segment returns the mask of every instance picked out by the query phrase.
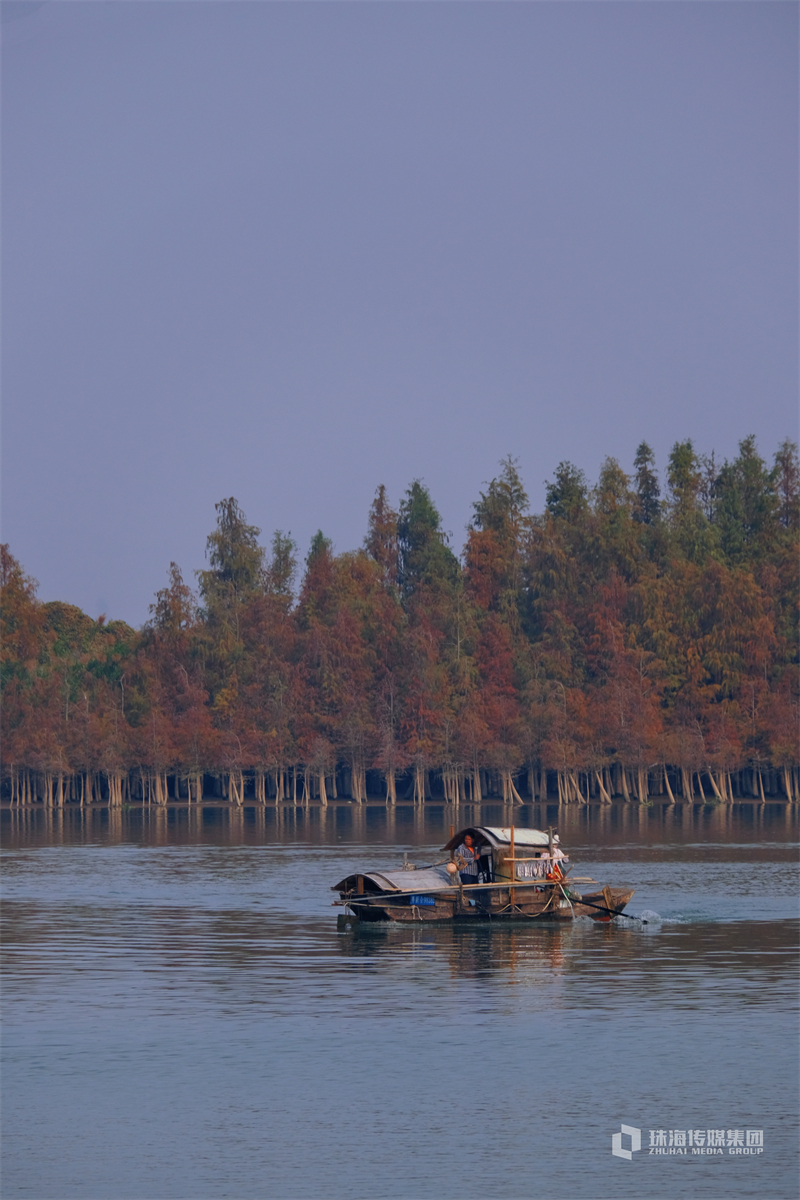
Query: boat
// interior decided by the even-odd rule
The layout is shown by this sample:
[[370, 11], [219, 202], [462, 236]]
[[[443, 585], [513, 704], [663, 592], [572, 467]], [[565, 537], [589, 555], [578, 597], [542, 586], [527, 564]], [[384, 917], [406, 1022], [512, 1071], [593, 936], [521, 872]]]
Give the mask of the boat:
[[[351, 873], [331, 888], [341, 897], [333, 903], [346, 911], [338, 916], [341, 928], [353, 920], [409, 922], [508, 920], [566, 921], [583, 915], [604, 923], [620, 915], [634, 894], [634, 889], [613, 888], [586, 877], [572, 877], [557, 835], [551, 827], [548, 831], [510, 827], [469, 826], [452, 835], [441, 851], [450, 857], [419, 868], [405, 860], [400, 869]], [[478, 883], [463, 883], [459, 872], [465, 864], [456, 852], [469, 834], [478, 855]]]

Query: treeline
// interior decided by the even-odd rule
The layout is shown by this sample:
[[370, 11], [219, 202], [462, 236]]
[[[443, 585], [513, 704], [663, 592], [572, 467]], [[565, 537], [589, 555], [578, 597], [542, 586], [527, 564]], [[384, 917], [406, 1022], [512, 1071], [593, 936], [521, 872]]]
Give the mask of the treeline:
[[514, 460], [508, 458], [476, 502], [461, 560], [452, 552], [427, 487], [415, 480], [395, 511], [381, 486], [371, 507], [363, 549], [337, 554], [321, 531], [313, 539], [296, 592], [297, 548], [280, 530], [266, 551], [233, 497], [220, 502], [196, 596], [174, 563], [142, 630], [88, 615], [64, 602], [41, 603], [20, 564], [2, 547], [2, 795], [15, 804], [166, 802], [220, 794], [235, 803], [305, 802], [345, 795], [359, 802], [380, 789], [388, 800], [557, 799], [562, 802], [646, 800], [651, 793], [727, 801], [737, 796], [798, 798], [798, 532], [800, 513], [797, 446], [784, 441], [768, 466], [749, 437], [732, 463], [698, 455], [690, 440], [673, 446], [661, 486], [650, 447], [641, 443], [630, 475], [608, 458], [591, 489], [581, 471], [564, 461], [547, 484], [545, 512], [533, 515]]

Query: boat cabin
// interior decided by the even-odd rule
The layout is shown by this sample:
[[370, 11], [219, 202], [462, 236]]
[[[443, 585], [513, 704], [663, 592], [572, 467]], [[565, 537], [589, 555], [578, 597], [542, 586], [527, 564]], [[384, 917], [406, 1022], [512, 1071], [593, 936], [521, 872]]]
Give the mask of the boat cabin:
[[468, 827], [455, 834], [442, 849], [453, 855], [464, 841], [465, 835], [471, 835], [474, 847], [480, 851], [479, 871], [484, 873], [486, 882], [497, 883], [512, 879], [523, 880], [538, 878], [546, 874], [549, 869], [549, 857], [554, 847], [559, 845], [558, 835], [533, 829], [488, 826], [484, 827]]
[[[357, 896], [396, 892], [434, 893], [459, 886], [458, 872], [452, 871], [454, 856], [467, 834], [472, 836], [474, 846], [480, 851], [479, 868], [484, 883], [490, 884], [508, 881], [529, 881], [545, 877], [550, 868], [550, 855], [554, 846], [558, 845], [558, 836], [537, 830], [506, 827], [466, 827], [454, 835], [442, 849], [450, 855], [450, 859], [420, 868], [408, 864], [396, 870], [356, 873], [342, 880], [332, 889]], [[512, 859], [515, 870], [512, 877]]]

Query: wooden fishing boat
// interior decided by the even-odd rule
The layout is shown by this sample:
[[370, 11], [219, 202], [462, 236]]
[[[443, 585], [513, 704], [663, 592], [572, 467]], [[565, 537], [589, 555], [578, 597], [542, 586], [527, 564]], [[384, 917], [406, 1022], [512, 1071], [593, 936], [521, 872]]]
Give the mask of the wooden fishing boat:
[[[341, 898], [333, 903], [346, 909], [338, 920], [418, 922], [496, 919], [571, 920], [581, 915], [608, 922], [621, 914], [635, 890], [600, 886], [593, 878], [572, 878], [554, 831], [470, 826], [453, 835], [443, 849], [450, 858], [419, 868], [405, 861], [401, 869], [350, 874], [332, 888]], [[469, 833], [478, 853], [479, 883], [464, 883], [460, 877], [457, 850]]]

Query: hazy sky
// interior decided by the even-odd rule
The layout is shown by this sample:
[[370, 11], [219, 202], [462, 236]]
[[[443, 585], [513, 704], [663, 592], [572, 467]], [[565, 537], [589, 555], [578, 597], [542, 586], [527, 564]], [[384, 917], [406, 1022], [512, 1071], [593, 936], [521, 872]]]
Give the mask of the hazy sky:
[[344, 551], [361, 544], [375, 487], [383, 481], [396, 504], [413, 477], [425, 480], [459, 551], [473, 502], [506, 453], [516, 455], [535, 510], [560, 459], [571, 459], [594, 480], [606, 454], [629, 469], [639, 440], [653, 444], [660, 469], [676, 439], [728, 458], [751, 431], [767, 459], [797, 427], [798, 323], [798, 9], [795, 3], [175, 3], [3, 3], [3, 539], [40, 584], [40, 595], [140, 625], [173, 559], [193, 582], [220, 498], [234, 494], [267, 543], [275, 527], [291, 531], [304, 555], [318, 526]]

